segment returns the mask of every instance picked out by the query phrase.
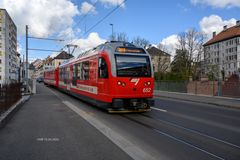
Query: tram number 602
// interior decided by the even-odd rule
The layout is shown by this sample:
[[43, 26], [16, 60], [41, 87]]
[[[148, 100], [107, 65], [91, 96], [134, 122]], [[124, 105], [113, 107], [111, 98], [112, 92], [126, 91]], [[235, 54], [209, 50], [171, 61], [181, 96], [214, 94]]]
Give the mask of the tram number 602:
[[143, 88], [143, 93], [147, 93], [151, 92], [151, 88]]

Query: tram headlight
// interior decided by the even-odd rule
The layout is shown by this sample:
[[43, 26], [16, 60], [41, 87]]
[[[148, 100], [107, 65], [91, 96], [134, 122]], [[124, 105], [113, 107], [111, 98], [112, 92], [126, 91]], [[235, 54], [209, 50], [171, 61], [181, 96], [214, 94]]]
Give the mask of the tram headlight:
[[148, 86], [152, 84], [151, 83], [150, 81], [147, 82], [146, 83], [145, 81], [144, 86]]
[[116, 83], [120, 86], [121, 86], [125, 87], [126, 85], [126, 83], [124, 82], [119, 81]]
[[118, 85], [122, 85], [122, 84], [119, 80], [117, 83]]

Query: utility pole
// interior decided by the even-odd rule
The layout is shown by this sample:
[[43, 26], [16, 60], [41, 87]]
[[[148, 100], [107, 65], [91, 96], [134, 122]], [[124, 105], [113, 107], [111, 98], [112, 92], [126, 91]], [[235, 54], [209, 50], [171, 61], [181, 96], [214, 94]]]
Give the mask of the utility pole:
[[26, 90], [28, 93], [28, 25], [26, 25], [26, 73], [25, 71], [26, 75], [25, 77], [26, 79]]
[[114, 41], [114, 36], [113, 33], [114, 35], [113, 30], [113, 24], [109, 24], [111, 27], [112, 25], [112, 41]]
[[26, 81], [25, 80], [25, 75], [26, 77], [25, 72], [25, 64], [24, 66], [25, 62], [25, 58], [23, 54], [23, 56], [22, 69], [22, 75], [21, 73], [22, 78], [22, 82]]
[[[55, 41], [63, 41], [65, 40], [50, 38], [34, 37], [29, 36], [28, 33], [29, 28], [27, 24], [26, 27], [26, 73], [25, 71], [26, 75], [25, 73], [26, 86], [26, 90], [27, 92], [29, 91], [28, 88], [29, 90], [28, 85], [28, 77], [29, 79], [28, 74], [28, 68], [29, 70], [28, 61], [28, 52], [29, 50], [40, 51], [48, 51], [46, 52], [52, 51], [56, 52], [56, 51], [56, 50], [41, 49], [31, 48], [28, 47], [28, 40], [29, 38], [32, 39], [44, 40]], [[61, 52], [59, 51], [57, 51], [57, 52]]]

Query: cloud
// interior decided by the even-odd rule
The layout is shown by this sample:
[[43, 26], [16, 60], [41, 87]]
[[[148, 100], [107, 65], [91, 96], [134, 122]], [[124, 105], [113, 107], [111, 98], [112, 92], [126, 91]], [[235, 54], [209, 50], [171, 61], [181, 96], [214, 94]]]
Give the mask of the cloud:
[[22, 46], [18, 41], [17, 46], [17, 52], [21, 54], [23, 50], [23, 47]]
[[54, 58], [59, 54], [61, 53], [57, 52], [51, 52], [53, 53], [49, 56], [52, 58]]
[[175, 51], [177, 47], [178, 43], [178, 35], [174, 34], [172, 35], [171, 35], [163, 39], [160, 43], [160, 46], [161, 44], [164, 48], [164, 50], [167, 50], [165, 51], [173, 56], [175, 55]]
[[191, 0], [191, 3], [195, 5], [199, 4], [206, 5], [218, 8], [229, 8], [236, 7], [240, 7], [240, 0]]
[[73, 29], [72, 27], [69, 27], [59, 32], [59, 34], [57, 36], [58, 38], [63, 39], [66, 41], [69, 41], [74, 39], [80, 34], [81, 30], [82, 29], [78, 28]]
[[97, 46], [105, 42], [106, 42], [106, 40], [99, 37], [98, 33], [94, 32], [93, 32], [91, 33], [90, 33], [88, 37], [85, 39], [77, 39], [73, 40], [73, 42], [72, 43], [76, 45], [78, 45], [78, 47], [74, 53], [75, 57], [76, 56], [83, 51], [85, 51]]
[[117, 6], [121, 4], [122, 4], [121, 7], [124, 8], [125, 7], [125, 3], [124, 2], [123, 4], [124, 0], [100, 0], [101, 3], [104, 4], [105, 7]]
[[[211, 15], [207, 17], [203, 17], [199, 23], [200, 29], [200, 31], [207, 35], [207, 36], [208, 39], [212, 38], [212, 33], [214, 32], [218, 33], [222, 31], [223, 30], [223, 26], [227, 25], [229, 29], [229, 27], [236, 25], [236, 19], [232, 18], [227, 20], [223, 20], [220, 16], [216, 15]], [[160, 43], [160, 44], [163, 48], [165, 50], [169, 53], [174, 56], [175, 54], [175, 49], [177, 48], [178, 44], [178, 36], [177, 34], [173, 34], [163, 39]]]
[[63, 30], [72, 25], [73, 21], [73, 17], [79, 14], [76, 4], [75, 6], [71, 1], [67, 0], [36, 0], [0, 0], [0, 8], [5, 8], [8, 12], [14, 21], [17, 26], [18, 30], [18, 34], [22, 35], [25, 34], [25, 25], [29, 25], [30, 30], [29, 31], [31, 35], [36, 36], [43, 37], [47, 37]]
[[234, 26], [236, 23], [236, 19], [232, 18], [227, 20], [223, 20], [222, 18], [217, 15], [210, 15], [210, 16], [202, 18], [202, 19], [199, 23], [200, 28], [202, 32], [206, 34], [208, 38], [211, 38], [212, 37], [212, 33], [214, 32], [218, 33], [222, 31], [223, 30], [223, 26], [227, 25], [229, 27]]
[[96, 8], [91, 4], [87, 2], [83, 2], [81, 5], [80, 10], [80, 14], [91, 14], [89, 13], [96, 14], [97, 13]]

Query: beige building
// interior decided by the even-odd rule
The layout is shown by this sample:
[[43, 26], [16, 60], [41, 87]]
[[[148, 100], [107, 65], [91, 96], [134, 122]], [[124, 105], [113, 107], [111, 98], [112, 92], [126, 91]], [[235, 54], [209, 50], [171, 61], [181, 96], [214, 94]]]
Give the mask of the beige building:
[[170, 67], [171, 59], [171, 55], [153, 46], [152, 46], [148, 48], [147, 51], [150, 55], [151, 57], [151, 61], [152, 61], [154, 73], [159, 72], [169, 72], [171, 70]]
[[57, 56], [53, 58], [52, 62], [52, 66], [55, 68], [56, 68], [60, 65], [66, 60], [72, 58], [73, 58], [73, 56], [64, 51], [62, 51], [62, 52], [57, 55]]
[[240, 21], [237, 21], [235, 26], [229, 28], [226, 26], [224, 26], [222, 31], [218, 34], [215, 33], [217, 32], [213, 32], [213, 37], [209, 41], [204, 44], [204, 65], [205, 73], [207, 73], [211, 72], [211, 69], [215, 67], [214, 73], [215, 72], [216, 73], [215, 77], [221, 77], [221, 79], [224, 74], [224, 77], [228, 77], [234, 74], [240, 75]]
[[14, 82], [18, 80], [19, 76], [19, 59], [17, 51], [17, 28], [16, 26], [9, 15], [5, 9], [0, 9], [0, 84], [2, 84]]

